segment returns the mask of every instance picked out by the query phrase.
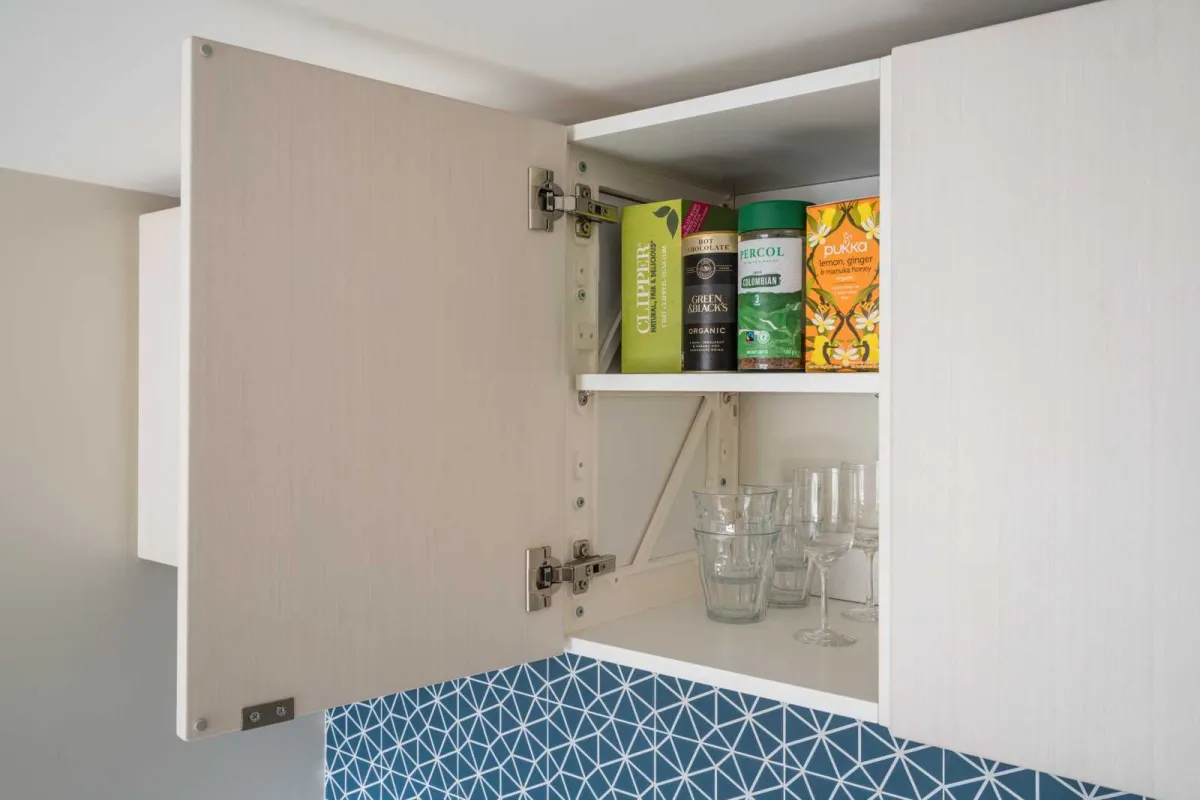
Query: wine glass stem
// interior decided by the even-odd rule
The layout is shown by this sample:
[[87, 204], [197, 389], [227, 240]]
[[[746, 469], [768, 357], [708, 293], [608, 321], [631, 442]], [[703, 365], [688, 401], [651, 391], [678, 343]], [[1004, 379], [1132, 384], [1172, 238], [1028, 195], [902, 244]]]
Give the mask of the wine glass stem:
[[828, 602], [826, 586], [826, 582], [828, 567], [823, 563], [819, 563], [818, 567], [820, 579], [821, 597], [821, 618], [820, 629], [823, 631], [829, 631], [828, 618]]
[[875, 593], [874, 562], [875, 562], [876, 550], [868, 550], [866, 553], [868, 572], [868, 586], [866, 604], [866, 608], [874, 608], [877, 604]]

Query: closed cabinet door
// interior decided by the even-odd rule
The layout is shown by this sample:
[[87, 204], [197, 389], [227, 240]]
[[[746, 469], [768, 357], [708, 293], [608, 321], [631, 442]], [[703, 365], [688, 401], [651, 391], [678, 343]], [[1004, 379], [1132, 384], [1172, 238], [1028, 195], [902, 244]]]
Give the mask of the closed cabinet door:
[[564, 169], [565, 128], [210, 41], [185, 43], [183, 227], [186, 297], [181, 357], [185, 362], [179, 603], [178, 734], [188, 739], [260, 724], [272, 716], [298, 714], [562, 652], [562, 614], [525, 612], [525, 549], [543, 545], [565, 552], [564, 433], [570, 390], [564, 360], [562, 235], [528, 230], [528, 168]]
[[1200, 288], [1200, 260], [1189, 225], [1200, 181], [1200, 5], [1188, 0], [1113, 0], [898, 49], [892, 58], [892, 218], [893, 287], [890, 721], [894, 734], [1160, 798], [1192, 798], [1200, 784], [1200, 595], [1196, 579], [1200, 554], [1197, 488], [1200, 484], [1200, 369], [1191, 353]]

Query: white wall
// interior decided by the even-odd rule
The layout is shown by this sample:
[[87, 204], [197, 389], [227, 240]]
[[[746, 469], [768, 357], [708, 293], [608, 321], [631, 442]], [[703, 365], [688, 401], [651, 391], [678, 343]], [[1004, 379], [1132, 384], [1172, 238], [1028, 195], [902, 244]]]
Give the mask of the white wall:
[[175, 570], [136, 559], [137, 215], [176, 204], [163, 197], [53, 179], [0, 169], [0, 797], [29, 799], [214, 800], [320, 799], [323, 764], [322, 721], [319, 714], [274, 728], [186, 744], [175, 738]]

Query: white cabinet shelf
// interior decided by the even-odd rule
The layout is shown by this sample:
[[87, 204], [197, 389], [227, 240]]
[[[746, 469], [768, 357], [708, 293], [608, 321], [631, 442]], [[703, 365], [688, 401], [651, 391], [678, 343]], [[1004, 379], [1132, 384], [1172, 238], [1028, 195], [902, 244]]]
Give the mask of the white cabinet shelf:
[[574, 125], [569, 132], [572, 143], [707, 184], [717, 183], [740, 194], [850, 179], [879, 174], [880, 109], [880, 60], [872, 60]]
[[711, 373], [648, 374], [585, 374], [577, 376], [577, 390], [582, 391], [626, 393], [700, 393], [713, 392], [861, 394], [878, 394], [880, 382], [878, 373]]
[[720, 624], [707, 619], [700, 596], [609, 622], [570, 636], [567, 645], [568, 652], [869, 721], [878, 721], [878, 627], [842, 619], [841, 610], [852, 605], [835, 599], [830, 604], [831, 625], [858, 638], [856, 645], [843, 648], [822, 648], [802, 644], [791, 637], [795, 630], [819, 623], [819, 599], [808, 608], [793, 610], [770, 610], [764, 622], [747, 625]]

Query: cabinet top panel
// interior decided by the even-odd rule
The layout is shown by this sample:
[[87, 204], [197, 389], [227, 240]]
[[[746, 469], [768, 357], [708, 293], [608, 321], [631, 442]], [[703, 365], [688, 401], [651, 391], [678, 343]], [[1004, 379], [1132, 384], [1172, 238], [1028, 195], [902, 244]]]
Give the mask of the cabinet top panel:
[[571, 127], [569, 135], [574, 143], [701, 182], [719, 184], [731, 192], [747, 193], [875, 175], [879, 172], [880, 115], [879, 111], [880, 59], [873, 60], [579, 124]]

